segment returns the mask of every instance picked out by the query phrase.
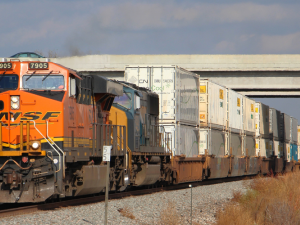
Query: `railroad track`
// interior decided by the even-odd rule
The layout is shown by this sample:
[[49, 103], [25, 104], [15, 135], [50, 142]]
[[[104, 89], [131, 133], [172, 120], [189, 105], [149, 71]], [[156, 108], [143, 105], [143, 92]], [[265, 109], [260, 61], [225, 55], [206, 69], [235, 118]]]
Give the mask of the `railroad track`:
[[[13, 204], [11, 204], [7, 207], [5, 206], [9, 204], [3, 204], [0, 208], [7, 208], [5, 209], [0, 209], [0, 218], [20, 215], [37, 212], [37, 211], [41, 211], [54, 210], [60, 208], [74, 206], [89, 204], [98, 202], [105, 201], [105, 195], [98, 195], [94, 196], [83, 197], [72, 199], [63, 199], [63, 200], [51, 203], [45, 203], [33, 204], [17, 207]], [[244, 180], [246, 177], [234, 177], [232, 178], [215, 179], [196, 182], [180, 184], [178, 185], [164, 187], [150, 188], [148, 189], [144, 188], [139, 190], [133, 190], [124, 192], [116, 193], [110, 193], [109, 198], [111, 200], [116, 199], [120, 199], [126, 197], [136, 196], [150, 194], [163, 191], [169, 191], [183, 189], [188, 188], [190, 183], [194, 187], [206, 185], [212, 185], [220, 183], [230, 182]], [[245, 176], [251, 179], [256, 176]]]

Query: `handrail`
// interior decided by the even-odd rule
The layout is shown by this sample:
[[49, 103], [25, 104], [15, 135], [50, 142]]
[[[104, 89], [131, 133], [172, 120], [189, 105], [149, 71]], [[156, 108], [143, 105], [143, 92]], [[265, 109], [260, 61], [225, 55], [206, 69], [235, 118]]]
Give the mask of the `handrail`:
[[[40, 132], [40, 134], [48, 143], [56, 152], [59, 156], [60, 158], [61, 155], [60, 154], [53, 146], [43, 134], [39, 131], [35, 125], [35, 121], [32, 120], [30, 121], [33, 121], [34, 127], [38, 132], [39, 134]], [[59, 164], [59, 168], [56, 172], [55, 170], [56, 173], [60, 171], [61, 169], [60, 162]], [[48, 129], [48, 123], [47, 125], [47, 131]], [[60, 161], [61, 163], [61, 160]]]
[[63, 172], [62, 170], [63, 174], [63, 178], [65, 178], [65, 162], [64, 157], [65, 159], [64, 151], [59, 148], [59, 146], [57, 146], [57, 145], [48, 135], [48, 121], [46, 121], [46, 135], [48, 139], [50, 139], [53, 144], [51, 146], [53, 147], [54, 144], [59, 150], [62, 154], [62, 162]]

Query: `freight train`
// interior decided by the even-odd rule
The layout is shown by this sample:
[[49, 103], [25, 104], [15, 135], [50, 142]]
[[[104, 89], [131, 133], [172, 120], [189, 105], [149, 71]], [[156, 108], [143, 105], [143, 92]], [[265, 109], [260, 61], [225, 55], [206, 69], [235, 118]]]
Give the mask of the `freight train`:
[[[107, 168], [106, 163], [103, 159], [103, 146], [112, 146], [109, 173], [109, 191], [124, 191], [127, 187], [149, 185], [160, 183], [165, 185], [231, 176], [241, 176], [260, 173], [268, 173], [270, 169], [280, 172], [286, 168], [277, 157], [269, 158], [258, 156], [250, 156], [248, 152], [238, 156], [231, 150], [220, 157], [206, 150], [202, 153], [191, 150], [199, 143], [199, 137], [188, 150], [192, 155], [178, 154], [173, 148], [177, 146], [185, 147], [180, 142], [180, 138], [192, 139], [198, 128], [191, 123], [184, 125], [179, 123], [173, 124], [167, 120], [160, 124], [161, 109], [167, 119], [166, 107], [176, 109], [177, 105], [170, 105], [166, 99], [161, 100], [159, 95], [147, 88], [139, 87], [128, 82], [115, 81], [96, 75], [91, 76], [83, 75], [73, 70], [51, 62], [9, 61], [0, 63], [0, 203], [42, 202], [51, 199], [79, 196], [104, 192]], [[192, 75], [195, 82], [191, 82], [187, 79], [189, 75], [182, 70], [178, 70], [182, 77], [179, 95], [175, 94], [171, 100], [175, 104], [178, 96], [182, 101], [181, 117], [187, 121], [198, 117], [192, 105], [198, 105], [199, 83], [196, 75]], [[174, 134], [171, 129], [183, 128], [182, 135]], [[290, 169], [300, 168], [293, 160]], [[168, 84], [172, 83], [172, 79], [163, 79]], [[162, 86], [160, 91], [166, 91]], [[191, 137], [184, 137], [187, 133]]]

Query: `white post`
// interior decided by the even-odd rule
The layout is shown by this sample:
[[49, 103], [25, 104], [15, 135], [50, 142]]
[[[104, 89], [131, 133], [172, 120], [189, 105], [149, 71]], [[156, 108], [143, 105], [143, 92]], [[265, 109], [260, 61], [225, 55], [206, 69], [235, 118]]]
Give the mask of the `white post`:
[[189, 187], [191, 188], [191, 225], [192, 225], [192, 185], [190, 183]]
[[103, 161], [106, 161], [107, 163], [106, 181], [105, 200], [105, 219], [104, 224], [107, 225], [107, 221], [108, 207], [108, 200], [109, 184], [109, 180], [110, 164], [110, 155], [112, 147], [113, 146], [103, 146]]

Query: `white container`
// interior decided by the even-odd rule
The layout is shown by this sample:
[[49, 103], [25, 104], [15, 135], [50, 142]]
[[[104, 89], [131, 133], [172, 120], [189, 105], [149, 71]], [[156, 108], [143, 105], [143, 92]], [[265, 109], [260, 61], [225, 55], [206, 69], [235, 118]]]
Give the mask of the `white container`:
[[249, 135], [254, 135], [255, 133], [255, 101], [245, 96], [243, 96], [243, 128], [245, 133]]
[[255, 125], [256, 137], [269, 138], [269, 106], [263, 104], [259, 102], [256, 102], [255, 105]]
[[278, 157], [279, 158], [283, 156], [283, 143], [275, 140], [273, 143], [274, 155]]
[[266, 157], [268, 158], [273, 155], [273, 141], [269, 139], [261, 138], [256, 138], [256, 156]]
[[203, 128], [207, 127], [209, 128], [213, 128], [225, 130], [227, 127], [227, 89], [224, 87], [209, 80], [205, 79], [201, 79], [200, 82], [200, 127]]
[[199, 128], [191, 126], [189, 126], [181, 124], [176, 124], [172, 125], [168, 124], [159, 124], [164, 126], [165, 133], [166, 132], [170, 132], [172, 136], [172, 142], [171, 140], [172, 145], [173, 155], [184, 155], [187, 157], [196, 157], [199, 153], [199, 139], [200, 137], [199, 132]]
[[127, 66], [125, 69], [125, 80], [138, 86], [148, 88], [150, 89], [159, 95], [159, 115], [160, 123], [170, 123], [179, 122], [183, 124], [187, 124], [197, 126], [200, 124], [199, 115], [199, 96], [200, 76], [196, 74], [183, 69], [177, 66], [146, 66]]
[[291, 132], [290, 136], [291, 134], [291, 142], [294, 144], [296, 144], [298, 140], [298, 120], [296, 118], [292, 117], [291, 116], [290, 122]]
[[228, 133], [224, 131], [213, 129], [200, 128], [200, 155], [204, 155], [206, 150], [208, 155], [214, 155], [218, 157], [222, 157], [226, 154], [228, 147], [227, 148], [228, 142]]
[[243, 96], [240, 94], [230, 89], [228, 89], [228, 112], [229, 128], [231, 132], [241, 133], [242, 129], [243, 131], [243, 127], [242, 102]]

